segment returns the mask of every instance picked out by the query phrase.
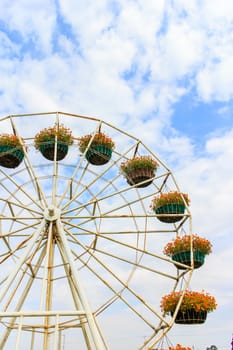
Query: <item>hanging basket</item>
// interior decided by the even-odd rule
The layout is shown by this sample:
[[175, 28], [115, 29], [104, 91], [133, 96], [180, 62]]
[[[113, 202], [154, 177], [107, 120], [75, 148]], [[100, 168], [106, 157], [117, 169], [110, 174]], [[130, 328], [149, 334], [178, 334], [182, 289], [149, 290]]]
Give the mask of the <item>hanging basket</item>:
[[111, 159], [112, 153], [112, 149], [109, 148], [103, 145], [93, 145], [95, 146], [91, 146], [86, 153], [85, 158], [86, 156], [87, 161], [93, 165], [103, 165], [107, 163]]
[[[185, 252], [180, 252], [173, 255], [172, 256], [172, 260], [186, 265], [191, 266], [191, 252], [189, 251], [183, 251]], [[204, 264], [205, 258], [205, 254], [199, 251], [194, 251], [193, 254], [194, 268], [196, 269], [200, 267]], [[181, 270], [186, 269], [184, 266], [181, 266], [177, 264], [175, 264], [176, 267]]]
[[[49, 141], [51, 142], [47, 142], [41, 143], [41, 144], [39, 148], [40, 151], [45, 158], [51, 161], [55, 160], [54, 159], [55, 147], [55, 142], [53, 141]], [[59, 161], [63, 159], [64, 159], [68, 152], [68, 145], [61, 142], [57, 141], [57, 153], [56, 160]]]
[[0, 165], [7, 168], [16, 168], [22, 161], [24, 157], [24, 153], [23, 150], [20, 149], [9, 145], [5, 146], [1, 145], [0, 148]]
[[157, 208], [156, 207], [155, 213], [158, 214], [172, 214], [172, 216], [168, 215], [164, 216], [158, 216], [158, 220], [162, 221], [160, 222], [170, 223], [174, 223], [181, 220], [184, 217], [181, 215], [177, 216], [174, 214], [184, 214], [185, 209], [185, 205], [184, 204], [176, 203], [168, 203], [164, 205]]
[[136, 168], [138, 169], [133, 169], [127, 174], [126, 178], [129, 185], [134, 186], [140, 188], [149, 186], [152, 183], [154, 175], [155, 174], [153, 170], [148, 168]]
[[[193, 309], [187, 309], [189, 310], [182, 311], [178, 311], [175, 321], [176, 324], [202, 324], [206, 321], [207, 315], [207, 311], [196, 311]], [[172, 311], [171, 313], [172, 317], [174, 313]]]

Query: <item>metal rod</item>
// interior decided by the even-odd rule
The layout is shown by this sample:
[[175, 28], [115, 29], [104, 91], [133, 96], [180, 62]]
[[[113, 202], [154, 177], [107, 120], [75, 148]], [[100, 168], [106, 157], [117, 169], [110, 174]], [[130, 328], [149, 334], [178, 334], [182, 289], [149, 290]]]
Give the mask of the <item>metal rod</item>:
[[26, 317], [53, 316], [59, 315], [60, 316], [76, 316], [85, 315], [87, 311], [83, 310], [65, 310], [67, 311], [61, 310], [51, 310], [49, 311], [14, 311], [0, 312], [0, 317], [2, 318], [7, 317], [5, 318], [12, 317], [19, 317], [21, 316]]
[[54, 335], [54, 341], [53, 350], [59, 350], [59, 317], [60, 316], [56, 315], [56, 321]]
[[23, 316], [20, 317], [20, 321], [19, 323], [17, 335], [16, 342], [15, 350], [18, 350], [19, 348], [21, 335], [23, 320]]
[[35, 332], [33, 329], [32, 332], [31, 339], [30, 350], [33, 350], [34, 348], [35, 333]]
[[[53, 224], [54, 223], [50, 222], [47, 241], [46, 262], [44, 270], [46, 277], [46, 287], [45, 306], [45, 310], [48, 311], [51, 309], [52, 303], [52, 281], [53, 271], [52, 267], [53, 265], [54, 251], [53, 230]], [[50, 335], [48, 329], [49, 331], [49, 324], [50, 320], [48, 315], [45, 318], [45, 322], [44, 343], [44, 350], [48, 350], [50, 347]], [[45, 278], [43, 281], [43, 286], [45, 286]]]

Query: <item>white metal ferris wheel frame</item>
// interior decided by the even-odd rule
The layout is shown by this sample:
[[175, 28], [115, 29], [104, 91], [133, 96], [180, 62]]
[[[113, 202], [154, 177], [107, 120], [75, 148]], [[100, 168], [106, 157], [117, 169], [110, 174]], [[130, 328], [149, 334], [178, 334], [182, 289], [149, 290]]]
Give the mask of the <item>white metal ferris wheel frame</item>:
[[[54, 349], [58, 350], [62, 349], [62, 332], [65, 330], [81, 328], [87, 350], [105, 350], [109, 349], [96, 317], [119, 299], [153, 331], [138, 349], [143, 350], [153, 348], [172, 326], [182, 300], [182, 296], [172, 319], [167, 320], [164, 314], [160, 313], [135, 290], [130, 285], [131, 279], [137, 268], [174, 280], [174, 291], [182, 284], [183, 292], [188, 287], [193, 271], [193, 264], [181, 273], [177, 272], [173, 275], [142, 263], [142, 256], [146, 255], [171, 265], [171, 260], [159, 255], [148, 249], [146, 242], [149, 233], [164, 232], [172, 232], [176, 235], [183, 229], [183, 225], [188, 222], [188, 231], [192, 232], [190, 210], [186, 207], [187, 213], [179, 224], [167, 229], [147, 229], [147, 221], [155, 215], [144, 210], [144, 201], [151, 197], [151, 193], [140, 194], [138, 188], [133, 188], [137, 193], [137, 197], [125, 202], [116, 208], [105, 209], [104, 213], [96, 208], [100, 202], [112, 197], [116, 194], [125, 198], [125, 194], [132, 189], [128, 187], [118, 188], [112, 184], [113, 192], [109, 194], [105, 194], [99, 199], [97, 194], [92, 195], [91, 203], [93, 211], [83, 215], [78, 202], [70, 210], [69, 205], [102, 177], [119, 161], [128, 157], [129, 152], [136, 154], [139, 146], [155, 157], [163, 168], [165, 172], [155, 177], [154, 181], [161, 179], [159, 186], [155, 185], [156, 193], [160, 193], [164, 187], [168, 178], [171, 178], [175, 188], [179, 188], [171, 172], [160, 159], [156, 156], [139, 140], [111, 125], [96, 118], [60, 112], [43, 113], [7, 116], [0, 121], [9, 120], [14, 133], [21, 138], [14, 120], [18, 118], [38, 116], [53, 116], [57, 124], [61, 117], [73, 117], [97, 123], [96, 131], [103, 125], [111, 128], [116, 132], [134, 140], [126, 152], [116, 153], [117, 157], [110, 166], [106, 167], [89, 182], [88, 188], [83, 187], [81, 191], [77, 191], [77, 175], [81, 168], [81, 164], [85, 161], [85, 154], [82, 155], [66, 185], [62, 195], [57, 196], [59, 176], [56, 158], [57, 147], [55, 147], [54, 160], [52, 165], [51, 196], [47, 196], [41, 183], [43, 179], [36, 172], [36, 166], [32, 165], [27, 149], [31, 144], [31, 138], [23, 138], [28, 144], [21, 143], [24, 149], [25, 159], [24, 171], [28, 174], [28, 181], [35, 187], [34, 197], [27, 188], [27, 183], [17, 182], [18, 171], [11, 173], [0, 168], [0, 172], [2, 176], [2, 188], [6, 195], [0, 201], [6, 200], [5, 206], [0, 218], [1, 222], [0, 239], [4, 241], [6, 248], [0, 256], [0, 263], [5, 263], [9, 257], [15, 261], [15, 266], [6, 278], [0, 280], [0, 320], [5, 329], [0, 338], [0, 349], [4, 349], [9, 337], [13, 331], [16, 331], [14, 350], [20, 350], [22, 333], [31, 331], [30, 350], [36, 349], [35, 332], [43, 332], [43, 350]], [[122, 235], [135, 233], [139, 242], [139, 236], [144, 235], [144, 242], [140, 245], [134, 245], [126, 241], [120, 242], [112, 237], [116, 232], [103, 232], [97, 228], [95, 232], [84, 227], [83, 232], [87, 232], [96, 238], [88, 245], [79, 240], [67, 227], [78, 229], [79, 225], [71, 221], [77, 219], [77, 213], [79, 218], [84, 221], [129, 218], [135, 223], [135, 229], [122, 230]], [[81, 261], [82, 265], [88, 268], [114, 295], [94, 311], [90, 305], [77, 266], [76, 261]], [[55, 262], [55, 247], [59, 251], [66, 279], [73, 299], [74, 309], [61, 310], [52, 308]], [[34, 282], [41, 269], [41, 296], [38, 310], [24, 310], [23, 306]], [[124, 280], [101, 259], [98, 254], [111, 258], [132, 266], [132, 272]], [[133, 250], [136, 256], [134, 261], [126, 256], [101, 250], [96, 242], [102, 238], [119, 248]], [[157, 326], [143, 315], [122, 293], [126, 290], [151, 313], [159, 321]], [[88, 263], [91, 258], [107, 271], [122, 287], [117, 289]], [[15, 296], [25, 276], [29, 279], [24, 284], [24, 288], [16, 303]], [[141, 213], [134, 213], [133, 205], [139, 201], [143, 209]], [[84, 250], [82, 254], [77, 254], [72, 247], [75, 243]], [[2, 222], [11, 220], [6, 233], [2, 229]], [[12, 194], [3, 182], [11, 183], [15, 189]], [[30, 201], [31, 205], [20, 200], [19, 195], [26, 196]], [[145, 220], [145, 226], [142, 230], [136, 221], [141, 219]], [[18, 244], [12, 247], [10, 241], [16, 236]], [[81, 178], [87, 170], [88, 164], [83, 167]], [[119, 212], [126, 207], [130, 207], [126, 214]], [[20, 209], [18, 218], [15, 212], [15, 207]], [[38, 323], [31, 321], [37, 318], [44, 323]], [[89, 257], [86, 261], [83, 256], [86, 252]], [[15, 302], [14, 310], [8, 307]], [[15, 229], [15, 222], [20, 226]], [[69, 191], [69, 199], [65, 197]], [[4, 211], [11, 214], [5, 216]], [[105, 193], [100, 188], [99, 193]], [[61, 206], [65, 198], [66, 202]], [[22, 215], [25, 211], [28, 215]], [[20, 240], [21, 234], [24, 239]], [[115, 180], [119, 177], [117, 173]], [[26, 233], [33, 230], [31, 234]]]

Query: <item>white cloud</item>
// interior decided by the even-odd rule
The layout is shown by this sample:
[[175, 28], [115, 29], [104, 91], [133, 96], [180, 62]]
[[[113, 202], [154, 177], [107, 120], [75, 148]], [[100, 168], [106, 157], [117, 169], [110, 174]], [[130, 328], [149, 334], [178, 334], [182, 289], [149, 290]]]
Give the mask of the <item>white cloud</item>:
[[203, 58], [203, 54], [204, 38], [203, 34], [200, 30], [196, 30], [192, 28], [188, 22], [181, 23], [171, 23], [168, 28], [166, 33], [159, 38], [159, 52], [155, 52], [154, 61], [151, 62], [153, 80], [169, 81], [173, 81], [177, 79], [180, 79], [187, 74], [189, 75], [201, 62]]
[[102, 1], [100, 0], [96, 1], [94, 7], [91, 0], [83, 2], [78, 2], [73, 0], [68, 2], [59, 1], [61, 12], [65, 19], [65, 21], [71, 25], [73, 31], [77, 37], [81, 46], [82, 50], [91, 47], [95, 44], [96, 38], [100, 37], [101, 35], [111, 24], [113, 17], [108, 7], [108, 3], [106, 0]]
[[228, 0], [224, 0], [221, 2], [221, 6], [219, 6], [219, 1], [217, 0], [207, 0], [203, 2], [203, 11], [205, 23], [209, 24], [208, 23], [212, 26], [216, 21], [220, 21], [223, 25], [226, 25], [231, 24], [232, 20], [233, 6], [232, 1]]
[[227, 101], [232, 99], [233, 93], [233, 80], [231, 72], [232, 70], [232, 61], [230, 57], [227, 57], [220, 62], [215, 64], [212, 63], [208, 65], [202, 70], [198, 73], [197, 78], [197, 88], [200, 96], [204, 101], [209, 102], [213, 100], [222, 101]]
[[6, 23], [6, 28], [10, 30], [12, 38], [18, 42], [20, 42], [22, 38], [24, 42], [28, 42], [34, 46], [34, 50], [38, 55], [41, 50], [46, 52], [50, 52], [51, 46], [52, 32], [54, 31], [55, 25], [55, 9], [54, 2], [49, 1], [45, 0], [41, 1], [35, 1], [32, 3], [25, 0], [17, 1], [13, 1], [9, 4], [6, 0], [1, 1], [0, 8], [0, 19]]

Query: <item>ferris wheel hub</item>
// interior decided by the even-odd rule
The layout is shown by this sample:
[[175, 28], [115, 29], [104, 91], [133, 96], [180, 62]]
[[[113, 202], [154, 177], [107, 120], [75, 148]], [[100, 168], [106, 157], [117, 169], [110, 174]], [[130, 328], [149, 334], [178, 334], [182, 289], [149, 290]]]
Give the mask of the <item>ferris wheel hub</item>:
[[48, 206], [45, 210], [44, 215], [44, 216], [46, 220], [52, 222], [50, 221], [54, 221], [60, 218], [60, 212], [61, 212], [59, 208], [58, 208], [53, 205]]

